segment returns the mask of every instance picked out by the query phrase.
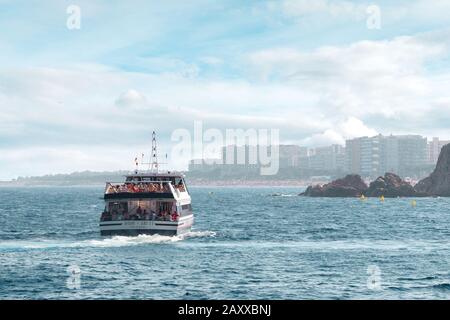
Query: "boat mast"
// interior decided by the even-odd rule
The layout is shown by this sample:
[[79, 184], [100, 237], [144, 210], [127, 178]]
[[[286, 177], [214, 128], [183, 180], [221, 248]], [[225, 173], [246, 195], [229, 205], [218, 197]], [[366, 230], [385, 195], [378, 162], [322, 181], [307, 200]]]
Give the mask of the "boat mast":
[[158, 172], [158, 165], [157, 148], [156, 135], [155, 131], [153, 131], [152, 136], [152, 147], [151, 166], [151, 172]]

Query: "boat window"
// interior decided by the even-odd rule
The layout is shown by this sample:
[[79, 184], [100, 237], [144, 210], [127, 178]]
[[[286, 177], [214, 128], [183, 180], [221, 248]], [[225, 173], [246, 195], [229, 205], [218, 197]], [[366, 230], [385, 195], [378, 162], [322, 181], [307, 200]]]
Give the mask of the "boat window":
[[191, 204], [185, 204], [187, 205], [182, 205], [182, 210], [191, 210], [192, 208], [191, 209]]
[[174, 186], [177, 190], [181, 192], [185, 192], [186, 191], [185, 187], [184, 182], [181, 178], [178, 178]]

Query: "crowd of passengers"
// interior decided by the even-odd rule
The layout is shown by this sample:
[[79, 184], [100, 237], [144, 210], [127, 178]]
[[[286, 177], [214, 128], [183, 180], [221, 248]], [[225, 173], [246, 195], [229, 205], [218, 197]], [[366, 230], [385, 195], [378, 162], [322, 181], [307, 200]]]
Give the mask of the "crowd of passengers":
[[[114, 193], [135, 193], [148, 192], [167, 193], [171, 192], [168, 184], [156, 183], [139, 183], [137, 184], [129, 183], [118, 185], [110, 185], [106, 192], [107, 194]], [[185, 191], [183, 184], [180, 184], [173, 186], [181, 192]]]
[[165, 221], [178, 221], [179, 217], [179, 214], [175, 212], [170, 213], [168, 210], [162, 210], [161, 212], [157, 213], [152, 210], [150, 211], [143, 209], [139, 206], [134, 213], [129, 213], [123, 209], [113, 210], [112, 212], [104, 211], [101, 216], [101, 221], [109, 221], [132, 220], [144, 220]]

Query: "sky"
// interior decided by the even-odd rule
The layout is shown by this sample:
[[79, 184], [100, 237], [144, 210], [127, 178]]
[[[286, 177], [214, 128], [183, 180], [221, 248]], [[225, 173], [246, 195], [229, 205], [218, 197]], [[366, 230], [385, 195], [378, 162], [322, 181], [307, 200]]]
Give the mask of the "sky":
[[[313, 147], [345, 143], [345, 139], [376, 134], [412, 134], [449, 139], [450, 107], [450, 0], [379, 1], [318, 0], [238, 1], [172, 1], [49, 1], [0, 1], [0, 181], [25, 176], [91, 170], [132, 169], [135, 156], [151, 148], [151, 131], [157, 130], [160, 154], [169, 153], [168, 164], [179, 170], [186, 167], [189, 156], [170, 157], [172, 133], [179, 128], [193, 131], [194, 121], [201, 121], [205, 129], [279, 129], [281, 142]], [[72, 17], [71, 4], [80, 8], [80, 29], [68, 28], [66, 21]], [[375, 26], [373, 5], [380, 11]]]

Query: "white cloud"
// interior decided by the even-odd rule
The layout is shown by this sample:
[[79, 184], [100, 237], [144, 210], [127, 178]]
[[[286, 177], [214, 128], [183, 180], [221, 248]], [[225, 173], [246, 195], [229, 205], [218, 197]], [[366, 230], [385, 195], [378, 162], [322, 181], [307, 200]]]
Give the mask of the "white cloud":
[[144, 107], [147, 103], [147, 100], [145, 96], [139, 92], [133, 89], [130, 89], [123, 93], [116, 99], [115, 104], [120, 107], [131, 107], [140, 108]]
[[346, 121], [339, 125], [338, 124], [339, 131], [342, 135], [343, 137], [348, 138], [352, 138], [364, 136], [368, 136], [370, 137], [376, 135], [377, 133], [375, 130], [368, 127], [364, 124], [361, 120], [354, 117], [349, 117]]
[[311, 136], [301, 141], [302, 144], [312, 147], [321, 146], [327, 146], [332, 144], [336, 144], [345, 145], [345, 140], [357, 137], [366, 136], [375, 136], [377, 133], [377, 131], [373, 129], [366, 126], [361, 120], [354, 117], [348, 117], [344, 122], [336, 124], [333, 128], [328, 129], [321, 133], [314, 134]]
[[289, 16], [308, 16], [312, 14], [319, 14], [323, 13], [331, 15], [335, 17], [341, 16], [342, 17], [346, 17], [351, 16], [357, 18], [364, 17], [367, 5], [356, 4], [352, 2], [346, 1], [314, 0], [316, 1], [300, 0], [284, 0], [282, 3], [282, 9], [285, 14]]
[[208, 56], [201, 58], [200, 61], [208, 65], [214, 66], [223, 65], [224, 61], [221, 59], [217, 57], [209, 56]]
[[[291, 48], [282, 48], [259, 51], [250, 54], [248, 60], [252, 73], [259, 76], [264, 83], [278, 83], [295, 84], [299, 89], [317, 98], [315, 116], [322, 115], [331, 122], [329, 129], [333, 129], [346, 117], [354, 117], [366, 122], [379, 118], [374, 124], [378, 131], [396, 131], [402, 126], [390, 127], [388, 123], [383, 123], [383, 118], [409, 124], [410, 132], [419, 129], [413, 124], [421, 120], [425, 114], [433, 110], [433, 102], [438, 98], [447, 99], [450, 95], [447, 89], [442, 86], [442, 78], [450, 75], [436, 74], [428, 70], [428, 64], [448, 56], [448, 48], [446, 43], [437, 39], [434, 34], [425, 34], [415, 37], [400, 37], [384, 41], [363, 41], [340, 47], [323, 47], [307, 52]], [[439, 110], [449, 115], [450, 110]]]
[[[168, 72], [134, 73], [96, 65], [80, 65], [64, 68], [27, 68], [4, 70], [0, 74], [0, 148], [3, 156], [0, 160], [0, 177], [30, 174], [35, 163], [36, 172], [60, 171], [65, 172], [89, 168], [94, 169], [106, 163], [110, 169], [120, 169], [137, 151], [127, 148], [130, 144], [148, 148], [150, 132], [154, 129], [160, 132], [160, 139], [167, 143], [171, 132], [177, 128], [191, 129], [194, 120], [204, 120], [205, 128], [280, 128], [282, 139], [313, 145], [344, 143], [346, 138], [377, 133], [414, 133], [436, 135], [448, 131], [448, 122], [443, 121], [450, 118], [450, 94], [447, 87], [450, 76], [445, 70], [438, 73], [429, 70], [429, 65], [448, 56], [448, 33], [443, 32], [410, 37], [402, 37], [381, 41], [361, 41], [345, 46], [329, 46], [307, 51], [287, 47], [263, 50], [251, 53], [240, 65], [244, 74], [251, 74], [248, 78], [233, 79], [201, 78], [201, 72], [194, 72], [195, 76], [185, 76], [185, 70], [190, 64], [181, 63]], [[101, 152], [90, 152], [97, 148], [91, 146], [102, 146]], [[20, 155], [13, 159], [5, 155]], [[76, 146], [77, 153], [69, 145]]]
[[72, 146], [36, 147], [0, 149], [0, 162], [2, 169], [0, 172], [0, 180], [15, 178], [19, 175], [26, 176], [42, 175], [52, 173], [70, 173], [76, 171], [92, 170], [97, 171], [104, 171], [122, 169], [133, 170], [134, 159], [135, 155], [141, 154], [138, 146], [131, 147], [117, 146], [116, 148], [96, 146], [76, 145]]
[[[284, 16], [296, 19], [298, 23], [303, 23], [305, 19], [310, 23], [313, 21], [319, 21], [325, 24], [332, 24], [342, 21], [362, 21], [368, 18], [367, 8], [371, 5], [377, 5], [380, 9], [382, 24], [382, 28], [394, 25], [398, 23], [410, 24], [435, 24], [448, 23], [448, 13], [450, 10], [450, 2], [447, 0], [420, 0], [408, 1], [408, 3], [390, 2], [385, 2], [381, 3], [373, 1], [368, 1], [360, 2], [341, 0], [317, 0], [313, 1], [305, 0], [284, 0], [271, 2], [270, 9], [280, 11]], [[329, 19], [323, 21], [324, 17]]]

